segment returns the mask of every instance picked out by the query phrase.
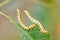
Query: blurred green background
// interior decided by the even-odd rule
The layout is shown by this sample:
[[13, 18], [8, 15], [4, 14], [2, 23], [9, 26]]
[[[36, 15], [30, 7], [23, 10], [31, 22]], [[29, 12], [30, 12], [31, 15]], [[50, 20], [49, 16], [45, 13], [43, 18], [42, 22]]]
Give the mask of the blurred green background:
[[[17, 13], [16, 8], [18, 8], [16, 7], [21, 8], [22, 12], [24, 9], [30, 10], [29, 11], [32, 15], [32, 16], [41, 21], [41, 22], [49, 32], [51, 37], [51, 40], [60, 40], [60, 30], [59, 32], [60, 28], [60, 1], [58, 0], [10, 0], [10, 2], [5, 5], [4, 4], [1, 8], [0, 6], [0, 11], [1, 11], [9, 16], [10, 16], [16, 20], [17, 22]], [[20, 40], [20, 38], [16, 28], [15, 27], [12, 23], [10, 23], [8, 19], [1, 15], [0, 16], [0, 40]], [[0, 4], [1, 3], [6, 0], [0, 0]]]

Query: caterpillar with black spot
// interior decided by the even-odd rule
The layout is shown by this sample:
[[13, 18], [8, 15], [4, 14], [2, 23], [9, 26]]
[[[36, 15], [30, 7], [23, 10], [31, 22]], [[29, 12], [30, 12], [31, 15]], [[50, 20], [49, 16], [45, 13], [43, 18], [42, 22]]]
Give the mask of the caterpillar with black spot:
[[41, 23], [39, 21], [32, 17], [30, 13], [26, 10], [24, 10], [25, 13], [30, 20], [34, 23], [36, 23], [29, 26], [30, 27], [25, 26], [22, 22], [22, 18], [21, 13], [19, 8], [17, 8], [18, 16], [18, 20], [20, 24], [24, 29], [28, 30], [34, 28], [35, 24], [37, 24], [38, 25], [40, 30], [42, 31], [40, 32], [47, 33], [47, 30], [45, 30]]

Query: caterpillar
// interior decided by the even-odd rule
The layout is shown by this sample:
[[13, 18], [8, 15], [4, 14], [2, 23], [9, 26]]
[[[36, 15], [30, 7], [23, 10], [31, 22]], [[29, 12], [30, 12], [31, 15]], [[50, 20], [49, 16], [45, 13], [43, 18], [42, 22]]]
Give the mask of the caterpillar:
[[46, 33], [47, 33], [47, 29], [46, 31], [45, 29], [39, 21], [32, 17], [30, 13], [26, 10], [24, 10], [24, 11], [27, 16], [34, 24], [32, 24], [27, 27], [27, 26], [23, 24], [22, 19], [21, 13], [19, 8], [17, 8], [17, 14], [18, 12], [17, 16], [18, 15], [17, 17], [20, 24], [24, 29], [28, 30], [34, 28], [36, 24], [38, 25], [41, 32]]

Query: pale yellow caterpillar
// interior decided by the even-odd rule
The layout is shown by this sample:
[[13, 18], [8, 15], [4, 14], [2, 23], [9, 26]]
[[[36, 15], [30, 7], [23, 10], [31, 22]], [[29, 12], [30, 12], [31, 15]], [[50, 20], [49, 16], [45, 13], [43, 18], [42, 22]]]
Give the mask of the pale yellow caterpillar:
[[25, 13], [31, 21], [38, 25], [40, 30], [44, 33], [47, 33], [47, 30], [45, 30], [40, 22], [31, 16], [29, 12], [26, 10], [24, 10]]

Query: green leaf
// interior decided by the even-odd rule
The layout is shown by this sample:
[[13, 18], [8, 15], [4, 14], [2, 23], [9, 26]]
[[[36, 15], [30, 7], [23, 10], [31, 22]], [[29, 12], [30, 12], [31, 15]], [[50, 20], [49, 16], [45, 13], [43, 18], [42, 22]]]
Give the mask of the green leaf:
[[28, 30], [25, 30], [22, 28], [21, 27], [18, 23], [19, 22], [17, 22], [12, 19], [9, 20], [16, 26], [16, 27], [19, 33], [19, 37], [20, 36], [22, 40], [50, 40], [50, 35], [49, 34], [45, 34], [41, 32], [40, 31], [38, 26], [36, 24], [35, 28], [32, 29], [27, 31]]

